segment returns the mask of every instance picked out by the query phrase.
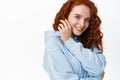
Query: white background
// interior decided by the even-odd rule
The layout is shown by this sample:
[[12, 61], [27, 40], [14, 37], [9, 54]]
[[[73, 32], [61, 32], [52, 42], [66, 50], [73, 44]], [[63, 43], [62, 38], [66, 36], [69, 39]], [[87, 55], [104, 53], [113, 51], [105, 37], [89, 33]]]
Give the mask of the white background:
[[[66, 0], [0, 0], [0, 80], [49, 80], [49, 78], [42, 66], [44, 50], [45, 45], [44, 44], [44, 31], [52, 29], [52, 25], [55, 15]], [[104, 80], [120, 80], [120, 78], [118, 74], [120, 74], [120, 68], [119, 70], [120, 64], [119, 59], [120, 53], [119, 55], [120, 43], [120, 35], [119, 37], [120, 31], [119, 32], [120, 26], [120, 15], [120, 9], [117, 8], [120, 7], [119, 0], [93, 0], [96, 4], [99, 10], [99, 14], [102, 20], [102, 25], [101, 25], [103, 33], [104, 33], [104, 40], [103, 38], [104, 44], [104, 53], [106, 57], [107, 61], [107, 65], [105, 70], [106, 74], [105, 75]]]

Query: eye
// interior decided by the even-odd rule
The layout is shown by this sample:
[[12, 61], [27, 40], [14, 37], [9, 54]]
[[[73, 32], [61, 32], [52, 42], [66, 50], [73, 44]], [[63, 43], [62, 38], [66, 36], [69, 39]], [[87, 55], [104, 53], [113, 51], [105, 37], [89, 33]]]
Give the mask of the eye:
[[91, 22], [89, 21], [92, 19], [88, 18], [84, 20], [87, 22]]
[[80, 19], [80, 16], [75, 16], [76, 19]]

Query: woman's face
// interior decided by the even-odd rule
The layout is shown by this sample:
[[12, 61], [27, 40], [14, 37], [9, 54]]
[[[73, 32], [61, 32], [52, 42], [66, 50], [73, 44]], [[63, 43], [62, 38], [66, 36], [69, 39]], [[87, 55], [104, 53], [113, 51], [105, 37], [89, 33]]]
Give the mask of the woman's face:
[[90, 17], [90, 8], [84, 5], [80, 5], [73, 7], [73, 8], [68, 17], [68, 20], [70, 24], [72, 27], [72, 31], [74, 35], [79, 36], [88, 28], [91, 15]]

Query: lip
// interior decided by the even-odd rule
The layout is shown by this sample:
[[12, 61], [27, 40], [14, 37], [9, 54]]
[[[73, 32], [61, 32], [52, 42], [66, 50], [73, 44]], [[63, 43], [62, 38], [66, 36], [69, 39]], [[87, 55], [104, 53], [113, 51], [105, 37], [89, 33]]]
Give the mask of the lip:
[[77, 27], [75, 28], [79, 31], [83, 31], [83, 28]]

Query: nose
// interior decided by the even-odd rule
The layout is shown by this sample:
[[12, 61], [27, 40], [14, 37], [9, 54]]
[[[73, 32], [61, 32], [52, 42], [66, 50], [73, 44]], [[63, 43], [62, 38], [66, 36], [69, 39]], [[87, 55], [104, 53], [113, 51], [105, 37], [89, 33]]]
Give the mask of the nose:
[[79, 20], [79, 24], [82, 29], [85, 25], [85, 21], [86, 20], [83, 19]]

